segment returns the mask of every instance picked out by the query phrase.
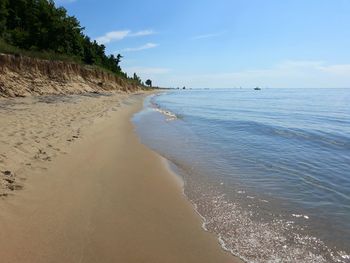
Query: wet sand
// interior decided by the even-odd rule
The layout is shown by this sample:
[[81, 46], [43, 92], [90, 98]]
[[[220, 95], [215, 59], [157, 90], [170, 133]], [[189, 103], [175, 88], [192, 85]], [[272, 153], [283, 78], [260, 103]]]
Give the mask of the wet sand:
[[[8, 171], [12, 174], [2, 173], [0, 190], [3, 195], [0, 199], [0, 262], [183, 262], [240, 262], [222, 250], [215, 236], [201, 229], [201, 220], [183, 194], [179, 181], [168, 169], [160, 157], [140, 143], [130, 121], [133, 114], [141, 109], [144, 95], [115, 95], [97, 97], [59, 97], [63, 102], [55, 98], [53, 102], [42, 102], [25, 100], [21, 102], [4, 100], [0, 102], [0, 123], [2, 123], [0, 139], [0, 172]], [[18, 185], [18, 190], [8, 188], [11, 184]], [[14, 180], [9, 183], [6, 179]]]

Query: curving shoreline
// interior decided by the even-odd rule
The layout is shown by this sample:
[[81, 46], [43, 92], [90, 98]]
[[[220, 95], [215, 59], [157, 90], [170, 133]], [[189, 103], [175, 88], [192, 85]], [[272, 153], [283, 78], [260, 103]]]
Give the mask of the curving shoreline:
[[[2, 230], [0, 234], [0, 256], [3, 262], [240, 262], [228, 253], [223, 251], [214, 235], [202, 230], [200, 218], [182, 194], [182, 189], [177, 180], [170, 172], [159, 156], [140, 143], [130, 119], [134, 113], [141, 109], [144, 95], [115, 95], [104, 98], [80, 98], [80, 102], [70, 106], [68, 101], [42, 104], [46, 108], [45, 116], [56, 116], [50, 121], [57, 121], [55, 130], [51, 125], [40, 128], [56, 131], [57, 138], [55, 148], [60, 148], [63, 153], [57, 154], [50, 160], [36, 160], [41, 168], [21, 170], [19, 161], [15, 175], [24, 179], [21, 184], [24, 188], [19, 191], [11, 191], [11, 196], [3, 197], [0, 201], [0, 223]], [[84, 116], [93, 121], [79, 127], [77, 120], [67, 123], [71, 127], [80, 128], [80, 136], [73, 142], [69, 142], [60, 132], [70, 128], [60, 126], [66, 118], [59, 118], [60, 110], [71, 106], [71, 110], [88, 109], [97, 104], [100, 114]], [[38, 121], [37, 115], [33, 114], [26, 124], [46, 122], [45, 117]], [[9, 113], [15, 116], [18, 112], [14, 110]], [[19, 134], [17, 138], [30, 138]], [[83, 119], [84, 115], [79, 115], [77, 119]], [[46, 143], [54, 138], [49, 136]], [[29, 112], [34, 106], [28, 106]], [[25, 127], [26, 123], [22, 121], [22, 126]], [[22, 147], [26, 145], [25, 140]]]

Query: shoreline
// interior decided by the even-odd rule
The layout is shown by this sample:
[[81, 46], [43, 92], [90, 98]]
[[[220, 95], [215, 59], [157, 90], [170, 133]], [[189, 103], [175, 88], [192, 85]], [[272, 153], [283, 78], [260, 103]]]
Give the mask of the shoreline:
[[[302, 166], [295, 166], [296, 171], [300, 172], [300, 178], [296, 179], [291, 173], [283, 173], [294, 165], [293, 155], [286, 154], [286, 162], [276, 161], [275, 152], [269, 148], [267, 142], [273, 142], [282, 149], [288, 149], [294, 139], [287, 138], [281, 142], [280, 137], [270, 131], [289, 131], [287, 122], [277, 129], [272, 125], [260, 125], [248, 122], [250, 116], [247, 110], [251, 105], [250, 100], [259, 101], [260, 97], [228, 90], [224, 93], [218, 94], [209, 91], [180, 93], [164, 93], [160, 96], [146, 100], [145, 110], [135, 116], [137, 131], [145, 144], [170, 160], [176, 167], [171, 167], [185, 180], [185, 194], [205, 219], [205, 227], [220, 238], [223, 248], [230, 251], [247, 262], [257, 260], [267, 261], [277, 259], [292, 261], [342, 262], [349, 258], [346, 240], [347, 219], [336, 227], [327, 228], [326, 222], [337, 222], [325, 205], [325, 215], [314, 210], [304, 209], [311, 206], [316, 202], [296, 204], [297, 197], [303, 196], [304, 200], [315, 201], [312, 195], [308, 196], [303, 192], [290, 192], [298, 184], [298, 180], [313, 175], [321, 180], [323, 174], [316, 171], [305, 171]], [[305, 154], [297, 158], [299, 161], [309, 154], [324, 158], [327, 154], [318, 153], [317, 149], [327, 149], [332, 152], [328, 145], [316, 144], [310, 148], [304, 138], [297, 138], [301, 145], [305, 150]], [[237, 109], [229, 103], [243, 97], [247, 101], [242, 110]], [[277, 191], [269, 195], [258, 190], [256, 179], [261, 183], [261, 189], [269, 190], [275, 186]], [[334, 211], [344, 211], [344, 203], [339, 198], [339, 205], [334, 203]], [[265, 115], [255, 108], [254, 114], [261, 115], [258, 123], [263, 123]], [[321, 164], [316, 160], [310, 160], [310, 165], [315, 164], [328, 170], [329, 166]], [[266, 141], [253, 139], [249, 142], [249, 136], [255, 137], [265, 135]], [[169, 113], [178, 115], [179, 119], [174, 121], [168, 120]], [[281, 98], [285, 93], [274, 91], [271, 97]], [[287, 185], [277, 179], [284, 176], [293, 187]], [[235, 114], [236, 110], [246, 118], [237, 120]], [[286, 196], [289, 202], [281, 203], [280, 196]], [[303, 185], [313, 193], [319, 189]], [[223, 102], [222, 108], [213, 106], [217, 102]], [[309, 129], [301, 129], [301, 134], [309, 134]], [[344, 174], [345, 170], [340, 168], [333, 171]], [[335, 138], [330, 134], [322, 138], [326, 139]], [[347, 156], [340, 155], [338, 160], [345, 160]], [[274, 167], [275, 174], [269, 174], [271, 167]], [[343, 188], [333, 187], [341, 193]], [[344, 136], [335, 141], [341, 143]], [[230, 98], [225, 106], [225, 97]], [[340, 214], [338, 219], [347, 217]], [[273, 108], [280, 106], [277, 102]], [[262, 167], [262, 163], [270, 166]], [[326, 221], [321, 220], [327, 215]], [[334, 235], [328, 235], [331, 230]], [[310, 116], [311, 121], [315, 118]]]
[[[56, 155], [50, 162], [40, 163], [43, 169], [23, 170], [29, 173], [23, 184], [24, 190], [14, 192], [9, 196], [0, 200], [1, 213], [0, 218], [1, 231], [0, 238], [2, 262], [223, 262], [242, 262], [220, 248], [218, 240], [213, 234], [204, 231], [201, 227], [201, 220], [189, 201], [184, 196], [178, 180], [166, 166], [162, 157], [141, 144], [131, 121], [133, 114], [140, 110], [145, 95], [125, 95], [120, 100], [119, 106], [101, 110], [105, 115], [95, 117], [93, 122], [81, 128], [82, 137], [62, 150], [66, 153]], [[49, 114], [51, 109], [57, 111], [59, 107], [67, 107], [64, 101], [63, 105], [46, 105]], [[110, 99], [111, 106], [116, 101]], [[87, 102], [86, 108], [92, 105]], [[23, 176], [19, 170], [18, 175]], [[78, 125], [73, 122], [72, 126]]]

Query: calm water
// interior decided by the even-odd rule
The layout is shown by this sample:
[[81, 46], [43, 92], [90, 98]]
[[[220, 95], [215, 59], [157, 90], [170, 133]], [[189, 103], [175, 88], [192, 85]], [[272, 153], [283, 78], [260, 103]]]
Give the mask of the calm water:
[[204, 219], [204, 228], [217, 234], [223, 247], [249, 262], [350, 262], [350, 89], [265, 89], [258, 91], [243, 89], [231, 90], [196, 90], [167, 92], [147, 99], [144, 110], [134, 117], [136, 128], [143, 142], [160, 153], [174, 165], [174, 169], [185, 179], [184, 191]]

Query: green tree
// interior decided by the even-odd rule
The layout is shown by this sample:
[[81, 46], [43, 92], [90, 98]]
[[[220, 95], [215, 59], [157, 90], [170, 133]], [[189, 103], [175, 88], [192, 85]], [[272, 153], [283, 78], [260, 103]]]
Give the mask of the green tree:
[[5, 32], [7, 19], [8, 13], [8, 0], [0, 0], [0, 37], [4, 37], [3, 36]]
[[127, 78], [120, 66], [122, 55], [106, 55], [105, 46], [99, 44], [91, 39], [83, 33], [84, 29], [76, 17], [68, 15], [66, 9], [62, 7], [56, 7], [53, 0], [0, 0], [0, 36], [6, 43], [24, 50], [52, 52], [76, 58], [86, 64], [99, 66]]
[[152, 81], [149, 79], [147, 79], [145, 83], [147, 85], [150, 87], [152, 87]]
[[142, 85], [142, 81], [140, 77], [135, 73], [133, 75], [133, 80], [139, 84]]

